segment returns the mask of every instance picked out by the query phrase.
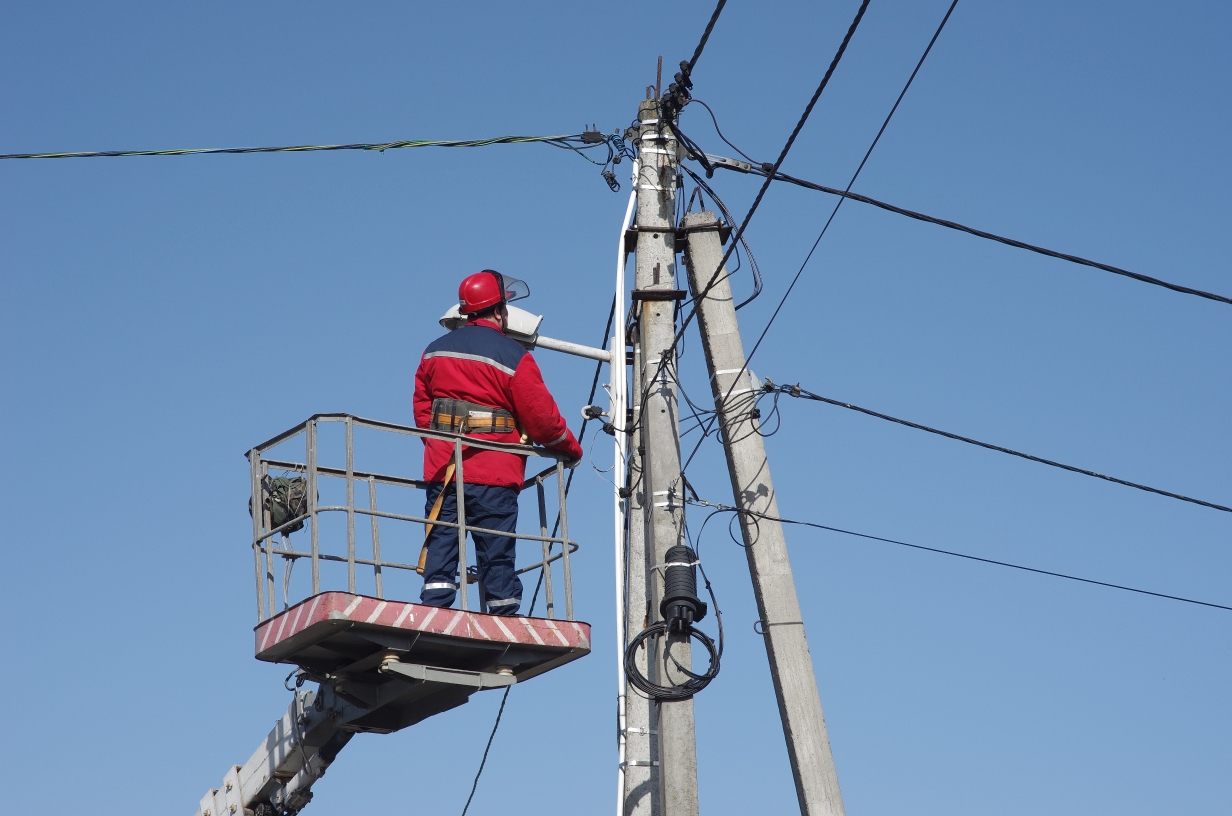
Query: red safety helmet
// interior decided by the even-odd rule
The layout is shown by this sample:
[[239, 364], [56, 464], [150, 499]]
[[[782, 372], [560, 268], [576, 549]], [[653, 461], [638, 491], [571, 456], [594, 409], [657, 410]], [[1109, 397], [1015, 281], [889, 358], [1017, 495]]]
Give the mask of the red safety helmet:
[[524, 281], [506, 276], [494, 270], [484, 270], [468, 276], [463, 280], [459, 288], [459, 311], [466, 315], [472, 315], [497, 305], [528, 297], [530, 289]]

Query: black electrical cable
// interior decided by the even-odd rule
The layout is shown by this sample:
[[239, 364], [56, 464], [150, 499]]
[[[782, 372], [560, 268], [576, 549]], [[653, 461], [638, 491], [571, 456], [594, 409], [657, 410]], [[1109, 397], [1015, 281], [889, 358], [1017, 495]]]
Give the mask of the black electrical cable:
[[[462, 816], [466, 815], [485, 767], [487, 758], [502, 717], [512, 686], [507, 686], [503, 695], [493, 728], [490, 734], [478, 769], [473, 782], [472, 789], [462, 812]], [[616, 304], [614, 296], [604, 333], [602, 348], [606, 348], [614, 317]], [[543, 570], [540, 570], [538, 579], [527, 614], [532, 616], [543, 581]], [[602, 360], [597, 365], [587, 404], [592, 404], [597, 389], [602, 366]], [[583, 440], [590, 417], [584, 417], [578, 436], [579, 444]], [[575, 470], [570, 470], [565, 489], [566, 498], [571, 487]], [[559, 512], [551, 535], [555, 536], [559, 526], [560, 519]]]
[[[958, 0], [953, 0], [947, 11], [912, 72], [848, 183], [845, 192], [849, 191], [859, 176], [925, 61], [957, 4]], [[747, 358], [752, 358], [786, 301], [834, 219], [846, 198], [840, 198], [824, 224], [822, 229], [781, 300]]]
[[719, 126], [716, 115], [709, 105], [702, 100], [697, 98], [692, 98], [689, 104], [696, 103], [702, 105], [708, 112], [711, 118], [716, 132], [720, 139], [750, 163], [760, 165], [760, 163], [750, 157], [728, 139], [722, 132]]
[[[863, 169], [940, 35], [959, 0], [953, 0], [897, 98], [848, 183], [846, 188], [848, 192]], [[845, 199], [840, 198], [794, 277], [748, 355], [742, 368], [733, 382], [733, 389], [742, 376], [783, 307], [832, 222]], [[701, 445], [710, 433], [709, 427], [702, 435], [687, 461], [691, 462]], [[724, 138], [722, 139], [744, 156], [742, 152]], [[752, 166], [761, 167], [760, 163], [752, 162]], [[724, 394], [724, 402], [730, 395], [730, 388], [728, 394]], [[717, 118], [714, 124], [718, 132]]]
[[[862, 19], [870, 0], [863, 0], [839, 47], [818, 86], [773, 165], [765, 173], [765, 179], [744, 219], [737, 230], [725, 253], [711, 277], [710, 281], [697, 296], [704, 298], [717, 281], [721, 272], [738, 242], [743, 236], [770, 185], [808, 119], [819, 98], [826, 88]], [[697, 310], [693, 310], [685, 321], [686, 327]]]
[[[710, 280], [696, 296], [695, 301], [706, 297], [717, 283], [724, 266], [743, 237], [749, 226], [749, 222], [753, 220], [753, 216], [770, 186], [770, 184], [782, 163], [802, 130], [817, 103], [833, 75], [848, 46], [867, 9], [871, 0], [863, 0], [860, 5], [860, 10], [856, 12], [854, 19], [843, 37], [838, 49], [825, 72], [821, 82], [817, 86], [817, 90], [813, 92], [813, 96], [808, 101], [808, 105], [804, 106], [804, 110], [791, 133], [774, 163], [770, 167], [769, 174], [754, 200], [740, 225], [732, 235], [732, 239], [715, 269]], [[697, 314], [696, 302], [685, 317], [668, 350], [665, 350], [663, 356], [659, 358], [658, 367], [650, 381], [655, 381], [668, 363], [671, 349], [676, 348], [692, 320]], [[675, 129], [675, 123], [671, 121], [671, 127]], [[649, 397], [643, 395], [643, 403]], [[637, 422], [642, 422], [640, 417]], [[633, 427], [627, 430], [633, 431]]]
[[688, 627], [688, 635], [702, 644], [708, 652], [709, 664], [705, 673], [695, 673], [686, 669], [671, 656], [669, 647], [665, 645], [665, 656], [673, 661], [678, 669], [689, 677], [684, 683], [668, 686], [654, 683], [643, 676], [637, 664], [637, 652], [643, 648], [649, 648], [645, 641], [667, 636], [667, 624], [664, 620], [649, 625], [631, 640], [625, 652], [625, 670], [629, 683], [652, 699], [668, 702], [688, 700], [707, 686], [719, 674], [720, 654], [713, 640], [700, 630], [692, 626]]
[[819, 395], [797, 386], [780, 386], [767, 379], [763, 387], [764, 391], [816, 401], [840, 407], [908, 427], [1057, 468], [1182, 501], [1225, 512], [1232, 512], [1232, 507], [1225, 506], [1110, 476], [988, 443], [884, 414], [865, 408]]
[[[690, 100], [690, 91], [693, 86], [691, 75], [703, 51], [727, 0], [718, 0], [701, 38], [696, 47], [690, 60], [680, 62], [680, 71], [676, 73], [666, 92], [662, 92], [661, 85], [662, 57], [659, 58], [659, 71], [655, 87], [659, 104], [659, 120], [658, 131], [662, 133], [664, 124], [682, 141], [691, 152], [696, 152], [697, 148], [681, 135], [674, 122], [680, 111]], [[707, 164], [707, 173], [713, 173], [712, 169]], [[700, 160], [706, 165], [704, 156]]]
[[[856, 201], [927, 223], [938, 225], [1031, 252], [1108, 272], [1178, 292], [1232, 305], [1232, 297], [1180, 285], [1111, 265], [1070, 254], [1064, 253], [974, 228], [955, 222], [904, 208], [866, 196], [814, 183], [779, 172], [773, 178], [799, 186]], [[755, 175], [765, 175], [759, 168], [744, 169], [722, 164], [715, 166]]]
[[[763, 288], [763, 276], [745, 236], [740, 236], [740, 243], [743, 247], [748, 258], [754, 281], [754, 289], [751, 295], [743, 301], [734, 307], [738, 311], [761, 295]], [[697, 186], [708, 194], [718, 207], [729, 225], [734, 224], [735, 220], [723, 201], [708, 184], [708, 183], [685, 165], [680, 165], [681, 169], [690, 176]], [[739, 267], [731, 270], [730, 274], [735, 274]]]
[[512, 686], [506, 688], [500, 704], [494, 725], [484, 750], [480, 765], [473, 782], [472, 788], [462, 812], [462, 816], [466, 816], [477, 789], [478, 784], [486, 763], [487, 758], [504, 711], [507, 700]]
[[697, 45], [693, 54], [686, 66], [682, 67], [686, 76], [692, 72], [704, 49], [722, 11], [726, 3], [726, 0], [718, 0], [701, 38]]
[[966, 554], [843, 529], [826, 525], [772, 516], [700, 500], [685, 500], [690, 503], [738, 514], [745, 514], [770, 521], [813, 528], [905, 547], [1053, 577], [1135, 593], [1228, 611], [1232, 611], [1232, 606], [1224, 605], [1132, 587], [1046, 570]]
[[538, 142], [577, 152], [606, 144], [609, 149], [624, 153], [625, 149], [621, 137], [595, 133], [542, 136], [503, 136], [485, 139], [461, 140], [406, 140], [389, 142], [226, 148], [209, 148], [153, 150], [64, 152], [0, 154], [0, 160], [13, 159], [46, 159], [107, 157], [163, 156], [205, 154], [240, 154], [337, 151], [357, 150], [383, 152], [387, 150], [420, 147], [445, 147], [449, 148], [476, 147], [500, 144], [529, 143]]

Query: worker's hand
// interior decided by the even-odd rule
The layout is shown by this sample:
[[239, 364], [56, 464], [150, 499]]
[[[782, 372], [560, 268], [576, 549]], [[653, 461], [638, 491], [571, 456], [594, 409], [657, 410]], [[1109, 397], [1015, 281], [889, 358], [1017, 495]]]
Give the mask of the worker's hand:
[[581, 457], [569, 460], [565, 462], [565, 467], [571, 470], [577, 468], [583, 461]]

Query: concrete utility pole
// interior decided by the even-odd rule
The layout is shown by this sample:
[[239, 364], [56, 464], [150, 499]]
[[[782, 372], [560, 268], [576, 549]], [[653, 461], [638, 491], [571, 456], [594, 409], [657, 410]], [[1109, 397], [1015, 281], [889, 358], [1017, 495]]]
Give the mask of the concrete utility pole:
[[[643, 459], [639, 453], [645, 438], [638, 425], [642, 393], [640, 376], [633, 376], [629, 403], [634, 431], [629, 438], [629, 471], [627, 484], [638, 486], [630, 492], [628, 503], [628, 531], [625, 573], [627, 589], [626, 605], [625, 648], [633, 635], [639, 632], [649, 624], [645, 515], [647, 508], [642, 487]], [[661, 816], [659, 791], [657, 743], [651, 739], [657, 730], [650, 701], [644, 696], [630, 690], [626, 681], [626, 750], [623, 809], [624, 816]], [[637, 657], [638, 669], [648, 677], [648, 657], [643, 649]], [[642, 370], [641, 352], [635, 348], [633, 356], [633, 369], [635, 373]]]
[[724, 256], [715, 213], [705, 211], [686, 215], [682, 226], [687, 230], [686, 259], [690, 288], [697, 306], [699, 327], [715, 400], [736, 506], [759, 516], [740, 513], [741, 528], [800, 807], [803, 816], [844, 816], [843, 804], [781, 522], [774, 489], [757, 418], [751, 412], [755, 395], [752, 374], [748, 372], [726, 268], [721, 270], [705, 298], [700, 295], [711, 283]]
[[[674, 281], [675, 239], [676, 141], [659, 120], [660, 101], [650, 98], [639, 106], [640, 165], [636, 217], [636, 286], [633, 305], [637, 323], [634, 414], [640, 431], [632, 453], [641, 472], [633, 475], [630, 518], [628, 625], [630, 638], [661, 617], [658, 608], [662, 592], [662, 573], [649, 568], [664, 563], [667, 549], [683, 540], [684, 513], [680, 474], [679, 423], [675, 377], [674, 309], [679, 298]], [[631, 759], [652, 758], [658, 762], [657, 773], [645, 774], [637, 767], [626, 767], [626, 813], [662, 816], [698, 816], [698, 804], [693, 700], [649, 703], [649, 719], [643, 727], [635, 712], [639, 695], [630, 692], [628, 726], [650, 730], [648, 742], [631, 733], [626, 755]], [[664, 676], [663, 643], [650, 658], [647, 677], [659, 683], [680, 683], [684, 676]], [[669, 642], [673, 657], [686, 667], [691, 667], [688, 641]], [[657, 776], [657, 797], [651, 797], [648, 811], [644, 792]], [[650, 757], [636, 752], [636, 745], [651, 745]], [[644, 531], [640, 536], [632, 529], [644, 522]]]

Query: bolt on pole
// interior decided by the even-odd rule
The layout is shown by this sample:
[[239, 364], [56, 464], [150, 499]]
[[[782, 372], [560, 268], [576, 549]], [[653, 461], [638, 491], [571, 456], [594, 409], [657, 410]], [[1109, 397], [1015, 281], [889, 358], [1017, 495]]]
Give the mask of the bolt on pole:
[[[630, 564], [638, 562], [644, 578], [639, 588], [631, 579], [629, 603], [630, 634], [661, 618], [658, 607], [662, 594], [662, 576], [650, 567], [664, 563], [667, 549], [683, 541], [684, 512], [680, 473], [679, 424], [675, 378], [675, 201], [678, 175], [676, 142], [660, 118], [660, 101], [651, 98], [639, 105], [639, 163], [636, 226], [636, 289], [650, 297], [634, 295], [638, 370], [633, 373], [640, 384], [634, 418], [639, 424], [640, 482], [633, 491], [640, 494], [633, 505], [643, 508], [644, 536], [630, 536]], [[650, 703], [648, 728], [656, 774], [629, 774], [627, 785], [636, 779], [657, 778], [658, 803], [651, 801], [652, 812], [666, 816], [698, 816], [695, 727], [692, 700]], [[689, 642], [674, 636], [651, 651], [647, 675], [662, 683], [678, 683], [688, 679], [666, 666], [664, 648], [685, 668], [691, 667]], [[627, 787], [626, 809], [632, 803], [643, 814], [637, 789]], [[645, 619], [636, 623], [631, 619], [644, 609]], [[631, 515], [630, 527], [640, 521]], [[639, 572], [631, 566], [630, 579]]]
[[757, 394], [743, 348], [726, 268], [719, 269], [723, 254], [715, 213], [705, 211], [686, 215], [683, 224], [687, 231], [685, 258], [690, 287], [698, 313], [698, 324], [717, 408], [720, 429], [742, 531], [758, 610], [801, 813], [805, 816], [842, 816], [845, 812], [792, 572], [764, 445], [757, 419], [751, 412]]

